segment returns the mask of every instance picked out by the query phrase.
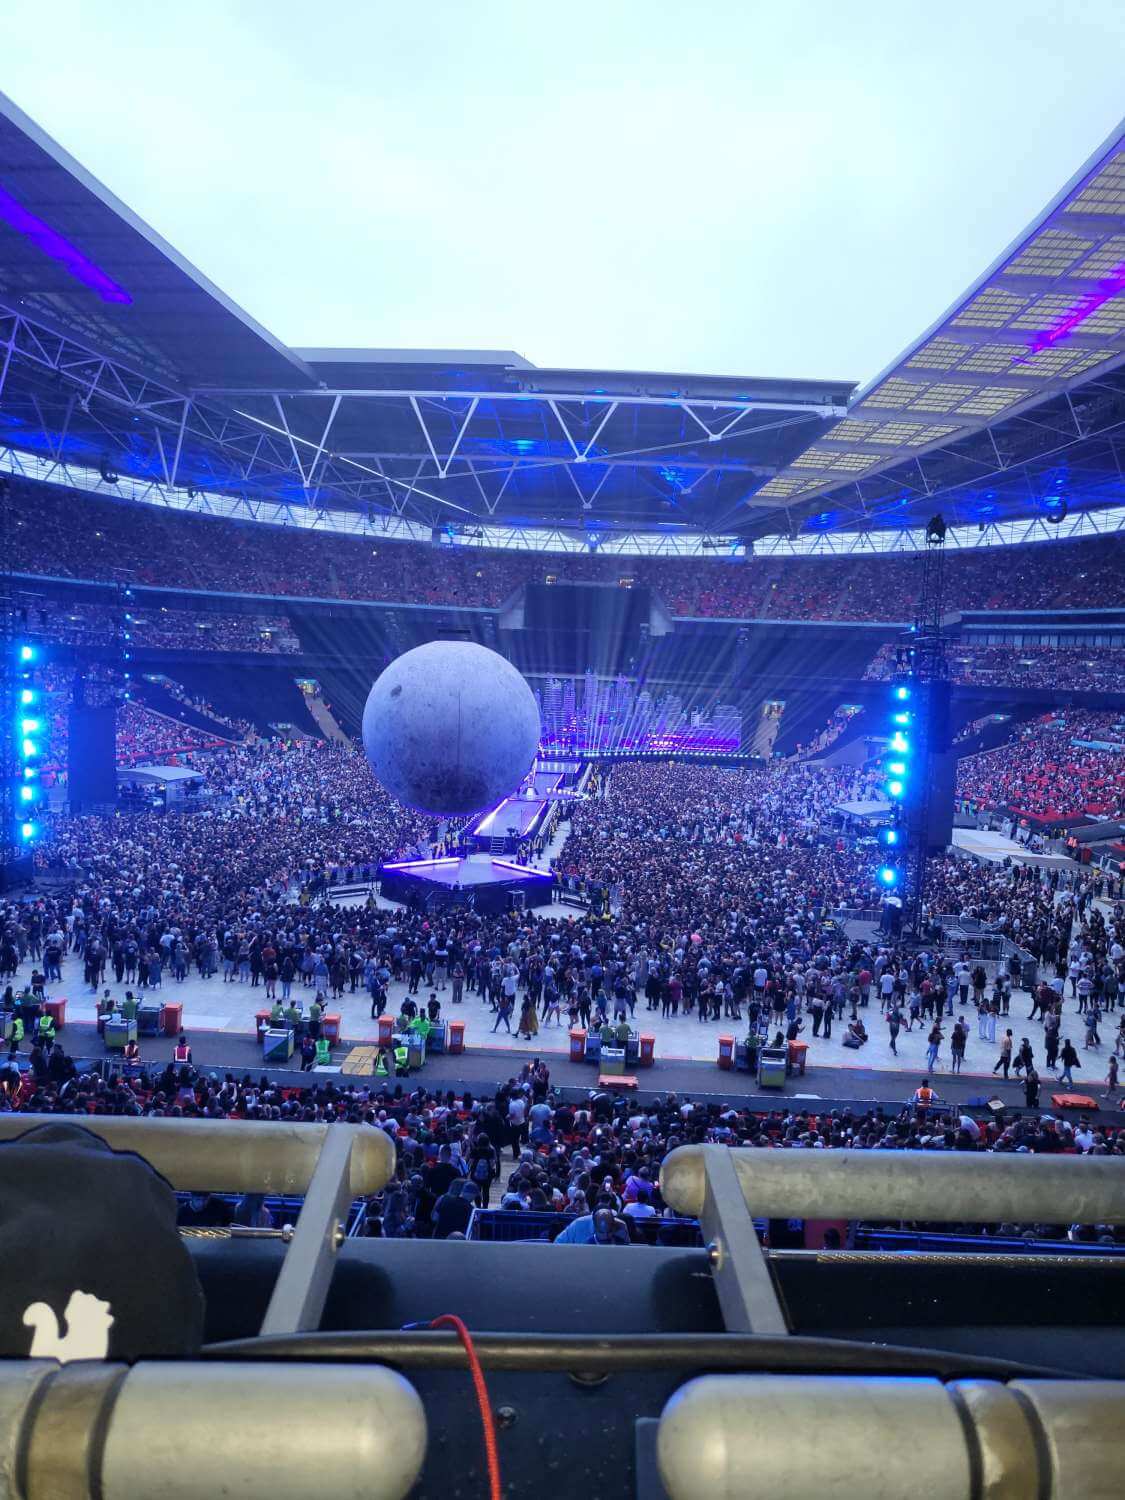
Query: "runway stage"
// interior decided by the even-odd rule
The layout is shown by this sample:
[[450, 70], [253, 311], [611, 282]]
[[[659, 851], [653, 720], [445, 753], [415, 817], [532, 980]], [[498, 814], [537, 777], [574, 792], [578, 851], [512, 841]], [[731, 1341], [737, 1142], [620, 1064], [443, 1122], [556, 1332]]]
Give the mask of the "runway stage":
[[453, 856], [441, 859], [394, 862], [380, 867], [381, 892], [387, 899], [401, 902], [412, 908], [437, 911], [460, 906], [488, 913], [504, 911], [519, 903], [529, 908], [550, 902], [553, 877], [547, 872], [483, 853], [476, 853], [464, 858]]

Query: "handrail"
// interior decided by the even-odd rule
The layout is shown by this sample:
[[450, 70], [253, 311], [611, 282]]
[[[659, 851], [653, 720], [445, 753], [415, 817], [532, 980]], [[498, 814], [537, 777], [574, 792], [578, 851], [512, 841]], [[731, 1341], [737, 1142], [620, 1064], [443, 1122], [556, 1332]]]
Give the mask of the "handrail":
[[708, 1158], [730, 1157], [747, 1211], [761, 1217], [891, 1219], [974, 1222], [1125, 1223], [1125, 1173], [1119, 1160], [1107, 1157], [1077, 1159], [1055, 1155], [862, 1150], [778, 1151], [709, 1145], [680, 1147], [664, 1160], [659, 1177], [664, 1198], [680, 1215], [699, 1216], [704, 1208]]
[[306, 1194], [326, 1139], [346, 1132], [351, 1141], [348, 1191], [353, 1198], [380, 1191], [394, 1171], [394, 1147], [384, 1130], [361, 1125], [151, 1117], [64, 1115], [41, 1113], [0, 1114], [0, 1142], [14, 1139], [38, 1126], [67, 1124], [85, 1128], [116, 1150], [136, 1152], [162, 1174], [175, 1190], [194, 1192], [216, 1191]]

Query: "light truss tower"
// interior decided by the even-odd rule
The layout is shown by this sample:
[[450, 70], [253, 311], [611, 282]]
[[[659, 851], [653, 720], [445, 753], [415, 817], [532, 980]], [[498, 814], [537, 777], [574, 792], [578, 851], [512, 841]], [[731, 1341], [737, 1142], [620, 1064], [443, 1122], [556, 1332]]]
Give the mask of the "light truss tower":
[[935, 836], [933, 812], [948, 778], [939, 774], [939, 760], [949, 749], [949, 686], [944, 634], [946, 522], [938, 513], [927, 524], [921, 563], [921, 588], [910, 651], [908, 677], [913, 690], [915, 762], [917, 770], [905, 802], [907, 849], [907, 878], [904, 916], [915, 935], [920, 936], [925, 895], [927, 860], [935, 845], [946, 841]]

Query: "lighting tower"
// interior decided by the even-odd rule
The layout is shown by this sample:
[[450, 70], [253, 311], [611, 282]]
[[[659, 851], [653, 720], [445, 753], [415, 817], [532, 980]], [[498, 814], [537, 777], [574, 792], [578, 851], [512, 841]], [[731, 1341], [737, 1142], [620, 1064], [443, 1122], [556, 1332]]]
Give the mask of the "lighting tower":
[[949, 687], [943, 628], [945, 609], [944, 575], [946, 524], [941, 514], [933, 516], [926, 528], [918, 606], [908, 645], [899, 648], [891, 688], [890, 731], [884, 767], [886, 793], [892, 808], [892, 820], [881, 832], [884, 855], [878, 878], [886, 894], [901, 896], [904, 924], [915, 937], [920, 937], [928, 858], [933, 849], [945, 842], [931, 827], [937, 758], [948, 750], [949, 718]]

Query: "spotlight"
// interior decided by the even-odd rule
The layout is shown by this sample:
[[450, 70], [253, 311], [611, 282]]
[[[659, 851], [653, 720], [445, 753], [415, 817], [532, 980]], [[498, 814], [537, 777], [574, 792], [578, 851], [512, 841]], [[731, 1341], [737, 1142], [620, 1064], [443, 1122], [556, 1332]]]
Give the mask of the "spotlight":
[[893, 866], [885, 865], [879, 869], [879, 879], [885, 886], [892, 887], [896, 884], [898, 877], [898, 872]]
[[1047, 502], [1045, 520], [1051, 524], [1058, 525], [1067, 517], [1069, 508], [1066, 499], [1062, 497], [1053, 497]]
[[28, 738], [22, 740], [21, 748], [24, 758], [29, 759], [33, 757], [37, 754], [37, 747], [34, 741]]
[[20, 832], [22, 837], [25, 841], [34, 838], [36, 831], [36, 826], [34, 822], [26, 821], [21, 824]]
[[899, 799], [903, 796], [905, 789], [903, 781], [899, 779], [894, 779], [889, 782], [887, 786], [887, 790], [890, 796], [895, 799]]
[[904, 735], [900, 732], [896, 732], [892, 737], [890, 741], [890, 746], [893, 751], [899, 754], [903, 754], [908, 753], [910, 747], [908, 742]]
[[30, 663], [34, 661], [35, 657], [35, 651], [33, 646], [26, 644], [19, 646], [19, 660], [23, 663]]
[[24, 784], [19, 788], [20, 800], [28, 804], [34, 800], [35, 792], [33, 786], [29, 784]]
[[20, 701], [22, 705], [27, 706], [33, 704], [35, 695], [33, 690], [29, 688], [23, 688], [20, 694]]
[[880, 837], [881, 842], [888, 847], [893, 847], [897, 845], [899, 840], [898, 830], [892, 827], [888, 827], [881, 830]]
[[102, 480], [106, 483], [111, 485], [115, 485], [119, 483], [119, 475], [112, 465], [107, 457], [103, 456], [99, 462], [99, 473]]
[[910, 696], [910, 689], [905, 685], [899, 684], [895, 690], [895, 696], [897, 700], [902, 701], [908, 700]]
[[946, 538], [947, 526], [941, 514], [935, 514], [927, 524], [925, 538], [927, 545], [942, 545]]

